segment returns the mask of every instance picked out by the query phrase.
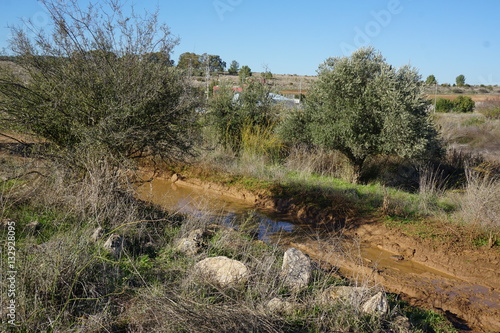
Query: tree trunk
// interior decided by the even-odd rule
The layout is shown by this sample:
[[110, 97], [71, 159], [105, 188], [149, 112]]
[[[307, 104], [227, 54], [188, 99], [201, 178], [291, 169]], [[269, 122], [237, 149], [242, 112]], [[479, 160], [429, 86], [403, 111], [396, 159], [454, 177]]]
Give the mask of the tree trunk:
[[352, 174], [351, 179], [350, 181], [355, 184], [358, 184], [360, 179], [363, 166], [366, 157], [357, 157], [352, 154], [352, 152], [348, 151], [347, 152], [343, 152], [349, 160], [352, 168]]

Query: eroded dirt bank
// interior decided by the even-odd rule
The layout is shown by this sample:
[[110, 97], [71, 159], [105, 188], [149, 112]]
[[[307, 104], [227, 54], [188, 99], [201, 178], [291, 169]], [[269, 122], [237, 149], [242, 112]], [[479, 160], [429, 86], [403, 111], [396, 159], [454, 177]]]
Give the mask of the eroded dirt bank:
[[[348, 277], [381, 284], [386, 291], [399, 294], [412, 305], [435, 309], [446, 314], [448, 318], [464, 331], [487, 332], [500, 332], [500, 251], [496, 249], [482, 248], [468, 249], [434, 241], [411, 237], [404, 234], [396, 229], [389, 229], [379, 217], [359, 217], [346, 215], [341, 219], [340, 228], [345, 241], [341, 250], [336, 243], [329, 241], [328, 230], [323, 230], [320, 237], [305, 237], [298, 239], [289, 240], [287, 245], [297, 247], [322, 264], [338, 269], [340, 273]], [[264, 192], [259, 193], [195, 179], [190, 179], [174, 176], [175, 184], [179, 186], [188, 187], [245, 202], [265, 210], [286, 210], [290, 215], [318, 226], [327, 226], [334, 223], [338, 232], [339, 222], [335, 217], [335, 212], [320, 212], [314, 209], [308, 209], [284, 198], [277, 199]], [[346, 256], [346, 253], [358, 253], [358, 256]], [[171, 175], [163, 175], [165, 179], [170, 179]], [[351, 245], [350, 251], [345, 249]]]

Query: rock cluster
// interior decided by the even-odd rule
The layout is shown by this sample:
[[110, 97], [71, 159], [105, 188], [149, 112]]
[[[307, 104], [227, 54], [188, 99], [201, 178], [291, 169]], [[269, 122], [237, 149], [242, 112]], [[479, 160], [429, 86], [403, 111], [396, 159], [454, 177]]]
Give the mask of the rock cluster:
[[[199, 280], [216, 285], [221, 288], [233, 288], [247, 284], [252, 277], [251, 269], [243, 262], [223, 256], [204, 258], [194, 265], [193, 273]], [[361, 287], [341, 286], [334, 286], [325, 290], [320, 297], [319, 302], [325, 304], [335, 304], [340, 301], [345, 302], [359, 306], [360, 310], [368, 314], [381, 315], [388, 313], [389, 307], [385, 293], [379, 292], [374, 295], [369, 289]], [[308, 287], [311, 281], [313, 268], [310, 258], [298, 249], [291, 247], [284, 253], [281, 271], [279, 276], [284, 285], [295, 296]], [[188, 256], [194, 256], [200, 253], [201, 249], [206, 245], [207, 237], [214, 234], [216, 230], [225, 230], [225, 232], [236, 232], [230, 229], [219, 226], [210, 226], [213, 230], [194, 229], [185, 237], [179, 239], [175, 244], [175, 250]], [[285, 314], [291, 313], [300, 307], [299, 303], [276, 297], [263, 304], [264, 309], [269, 312]], [[119, 258], [125, 243], [124, 236], [116, 234], [111, 234], [102, 246], [117, 258]], [[103, 238], [104, 234], [103, 228], [96, 228], [90, 239], [95, 242]]]

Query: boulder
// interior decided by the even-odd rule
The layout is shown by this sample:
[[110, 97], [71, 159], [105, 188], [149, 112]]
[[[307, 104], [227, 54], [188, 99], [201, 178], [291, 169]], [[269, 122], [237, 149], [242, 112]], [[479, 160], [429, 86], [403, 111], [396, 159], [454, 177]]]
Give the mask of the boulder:
[[207, 258], [197, 263], [194, 268], [197, 275], [206, 280], [216, 284], [222, 287], [233, 287], [247, 282], [250, 276], [250, 272], [246, 265], [239, 261], [228, 258], [224, 256], [215, 257]]
[[111, 234], [103, 246], [106, 249], [111, 253], [117, 258], [119, 257], [124, 246], [124, 241], [125, 241], [123, 236], [116, 234]]
[[297, 292], [306, 287], [307, 287], [310, 281], [312, 273], [312, 267], [310, 259], [303, 253], [299, 250], [295, 248], [290, 248], [285, 252], [283, 260], [282, 269], [281, 273], [284, 280], [284, 284], [290, 288], [293, 291]]
[[383, 315], [387, 313], [389, 309], [388, 302], [386, 296], [383, 292], [379, 292], [376, 294], [363, 304], [361, 308], [363, 312], [370, 314]]

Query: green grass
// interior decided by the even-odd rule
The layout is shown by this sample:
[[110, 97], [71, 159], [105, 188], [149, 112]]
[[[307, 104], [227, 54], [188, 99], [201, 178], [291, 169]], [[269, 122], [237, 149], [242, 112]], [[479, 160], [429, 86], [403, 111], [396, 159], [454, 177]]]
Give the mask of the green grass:
[[399, 296], [395, 294], [388, 294], [388, 299], [391, 306], [409, 319], [415, 332], [451, 333], [455, 333], [458, 332], [448, 320], [443, 315], [431, 310], [428, 310], [410, 306], [407, 302], [401, 300]]

